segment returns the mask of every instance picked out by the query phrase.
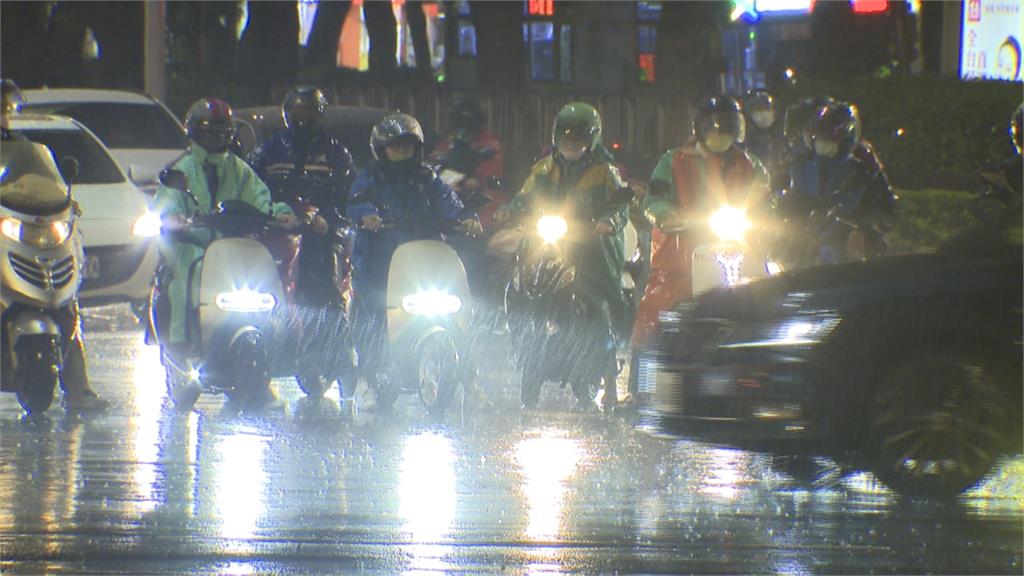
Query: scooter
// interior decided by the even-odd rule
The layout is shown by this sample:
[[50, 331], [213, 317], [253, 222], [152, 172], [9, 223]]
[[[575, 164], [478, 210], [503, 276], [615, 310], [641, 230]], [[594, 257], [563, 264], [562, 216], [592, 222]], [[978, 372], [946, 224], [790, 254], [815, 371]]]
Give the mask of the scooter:
[[[78, 208], [72, 200], [71, 186], [65, 184], [48, 147], [25, 140], [11, 140], [0, 146], [0, 226], [0, 336], [2, 343], [0, 390], [15, 393], [22, 408], [30, 415], [45, 412], [52, 403], [57, 385], [65, 375], [65, 366], [76, 361], [84, 371], [83, 348], [72, 344], [79, 324], [77, 298], [84, 255], [82, 240], [77, 226]], [[69, 158], [62, 165], [69, 182], [77, 176], [77, 162]]]
[[[161, 347], [162, 360], [167, 369], [167, 383], [172, 399], [178, 408], [189, 411], [203, 391], [226, 394], [230, 399], [246, 404], [256, 404], [270, 396], [269, 339], [272, 313], [284, 300], [284, 293], [273, 256], [259, 240], [273, 221], [273, 217], [241, 201], [221, 202], [216, 213], [195, 215], [180, 229], [162, 231], [164, 235], [207, 234], [215, 239], [206, 246], [204, 254], [189, 270], [186, 321], [186, 334], [191, 345], [185, 358], [175, 357], [167, 344], [170, 304], [159, 279], [151, 300], [151, 330]], [[190, 191], [184, 173], [173, 169], [164, 171], [160, 177], [161, 183], [182, 193], [198, 205], [198, 201]], [[197, 285], [191, 277], [197, 272], [200, 276]]]
[[665, 230], [669, 233], [693, 232], [698, 242], [691, 252], [692, 294], [697, 295], [719, 287], [733, 287], [758, 279], [781, 273], [783, 266], [770, 257], [759, 236], [752, 236], [750, 232], [754, 225], [749, 218], [745, 208], [723, 204], [713, 211], [704, 222], [674, 230]]
[[[456, 251], [441, 240], [415, 240], [399, 245], [391, 258], [386, 293], [387, 359], [371, 384], [375, 389], [378, 404], [386, 408], [391, 406], [402, 393], [415, 393], [431, 416], [441, 418], [453, 401], [463, 379], [467, 377], [464, 353], [465, 340], [469, 330], [472, 307], [471, 295], [464, 266]], [[383, 227], [394, 226], [393, 222], [384, 222]]]

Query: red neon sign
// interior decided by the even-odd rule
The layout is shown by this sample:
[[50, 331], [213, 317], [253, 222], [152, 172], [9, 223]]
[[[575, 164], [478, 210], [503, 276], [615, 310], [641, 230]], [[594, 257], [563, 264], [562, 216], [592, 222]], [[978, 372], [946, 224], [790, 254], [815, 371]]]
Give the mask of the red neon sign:
[[853, 12], [859, 14], [878, 13], [885, 12], [888, 7], [888, 0], [851, 0], [853, 8]]
[[528, 13], [533, 16], [553, 16], [553, 6], [554, 0], [528, 0]]

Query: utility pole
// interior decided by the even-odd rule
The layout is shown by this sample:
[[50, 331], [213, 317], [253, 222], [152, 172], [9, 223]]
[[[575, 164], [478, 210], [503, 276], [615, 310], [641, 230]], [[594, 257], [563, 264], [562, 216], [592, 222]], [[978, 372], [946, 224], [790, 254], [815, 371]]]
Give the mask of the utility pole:
[[166, 0], [149, 0], [144, 3], [144, 83], [145, 91], [158, 100], [166, 101]]

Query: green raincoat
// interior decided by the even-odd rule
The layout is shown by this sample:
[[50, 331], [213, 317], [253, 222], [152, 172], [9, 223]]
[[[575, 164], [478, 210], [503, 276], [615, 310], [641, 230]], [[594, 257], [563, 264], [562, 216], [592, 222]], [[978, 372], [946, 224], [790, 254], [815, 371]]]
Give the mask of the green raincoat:
[[[272, 203], [269, 189], [246, 163], [232, 153], [209, 154], [200, 146], [193, 144], [189, 151], [171, 167], [185, 173], [190, 189], [198, 201], [198, 207], [185, 193], [161, 185], [156, 193], [155, 206], [161, 216], [179, 215], [190, 217], [198, 213], [211, 213], [219, 202], [227, 200], [241, 200], [265, 212], [276, 215], [292, 212], [285, 203]], [[170, 241], [165, 236], [160, 245], [160, 253], [166, 265], [170, 277], [166, 285], [171, 304], [171, 318], [169, 333], [171, 343], [188, 342], [185, 332], [185, 310], [187, 298], [187, 281], [190, 267], [204, 255], [204, 248], [184, 241]], [[215, 166], [218, 184], [216, 194], [211, 194], [204, 168], [207, 164]], [[204, 245], [209, 242], [208, 232], [190, 233], [189, 241], [194, 241]], [[197, 291], [201, 268], [200, 264], [193, 275], [193, 289]]]

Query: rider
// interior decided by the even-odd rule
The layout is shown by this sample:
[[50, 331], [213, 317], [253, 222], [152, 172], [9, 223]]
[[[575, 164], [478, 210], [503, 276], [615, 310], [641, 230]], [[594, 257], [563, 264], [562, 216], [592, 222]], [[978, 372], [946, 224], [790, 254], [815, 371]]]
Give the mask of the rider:
[[352, 260], [353, 272], [353, 326], [356, 331], [355, 343], [360, 356], [360, 366], [368, 380], [376, 373], [376, 363], [381, 360], [386, 306], [386, 290], [391, 257], [400, 244], [419, 239], [443, 238], [447, 222], [457, 224], [456, 229], [471, 235], [480, 233], [481, 227], [476, 215], [465, 208], [455, 192], [423, 162], [423, 133], [417, 119], [405, 114], [394, 114], [385, 118], [372, 129], [370, 144], [376, 163], [358, 175], [349, 190], [347, 214], [350, 220], [359, 226], [354, 243]]
[[624, 232], [628, 219], [628, 201], [617, 199], [614, 193], [626, 187], [612, 161], [612, 157], [601, 142], [602, 125], [600, 115], [594, 107], [586, 103], [574, 102], [563, 107], [555, 117], [552, 132], [552, 152], [539, 160], [533, 167], [522, 189], [512, 200], [509, 206], [498, 211], [495, 216], [501, 222], [513, 213], [524, 214], [539, 203], [569, 203], [569, 211], [576, 219], [593, 222], [593, 234], [582, 236], [586, 239], [575, 255], [576, 280], [580, 295], [601, 312], [597, 320], [612, 331], [626, 311], [622, 291], [622, 276], [625, 264], [624, 247]]
[[[107, 401], [103, 399], [90, 387], [87, 371], [83, 337], [77, 299], [67, 311], [60, 314], [58, 320], [62, 334], [68, 335], [64, 362], [61, 374], [60, 383], [64, 391], [63, 405], [67, 411], [84, 411], [100, 409], [106, 407]], [[17, 84], [12, 80], [5, 78], [0, 81], [0, 97], [2, 97], [2, 109], [0, 109], [0, 140], [6, 141], [24, 139], [23, 135], [9, 128], [9, 119], [25, 101]]]
[[[884, 234], [891, 227], [896, 198], [882, 167], [870, 145], [861, 142], [861, 121], [856, 106], [843, 102], [832, 102], [823, 106], [811, 117], [808, 134], [813, 154], [802, 158], [790, 167], [792, 186], [780, 199], [780, 210], [788, 219], [800, 222], [810, 220], [812, 232], [821, 237], [811, 240], [810, 248], [815, 251], [810, 260], [816, 263], [834, 263], [849, 259], [851, 250], [869, 258], [886, 252]], [[849, 231], [855, 228], [860, 233], [852, 236]]]
[[[189, 150], [169, 167], [184, 172], [193, 199], [180, 191], [161, 185], [156, 192], [155, 205], [163, 220], [164, 229], [171, 230], [184, 227], [193, 215], [213, 212], [219, 203], [228, 200], [240, 200], [274, 216], [283, 226], [295, 226], [296, 217], [285, 203], [272, 203], [270, 192], [249, 165], [228, 150], [233, 131], [231, 107], [218, 98], [203, 98], [194, 103], [187, 112], [185, 124], [191, 143]], [[190, 276], [198, 282], [198, 270], [190, 275], [190, 269], [203, 255], [210, 236], [205, 233], [160, 242], [160, 251], [164, 264], [160, 273], [159, 283], [166, 291], [170, 308], [170, 320], [167, 332], [167, 352], [183, 361], [192, 338], [186, 332], [187, 281]]]
[[747, 93], [742, 104], [744, 113], [748, 122], [743, 147], [762, 162], [769, 174], [770, 188], [773, 193], [781, 191], [789, 181], [785, 163], [787, 153], [777, 112], [775, 98], [768, 92], [761, 90], [754, 90]]
[[451, 185], [464, 202], [478, 194], [483, 194], [488, 203], [480, 205], [479, 214], [481, 223], [486, 230], [493, 224], [492, 216], [496, 209], [507, 202], [503, 193], [494, 185], [493, 180], [502, 178], [504, 174], [504, 161], [501, 142], [496, 135], [487, 128], [483, 109], [477, 100], [466, 95], [457, 95], [453, 100], [449, 113], [449, 133], [438, 142], [430, 156], [431, 161], [439, 163], [441, 167], [463, 174], [465, 178]]
[[[302, 85], [289, 90], [282, 103], [281, 109], [285, 128], [263, 143], [251, 156], [250, 163], [258, 176], [267, 183], [274, 200], [286, 203], [296, 211], [300, 211], [299, 200], [305, 201], [305, 216], [313, 231], [303, 235], [299, 257], [296, 301], [301, 304], [328, 306], [343, 304], [333, 278], [334, 262], [333, 246], [328, 240], [343, 224], [347, 191], [354, 174], [352, 158], [348, 150], [324, 130], [323, 125], [328, 103], [323, 91], [314, 86]], [[322, 185], [307, 189], [308, 183], [293, 177], [307, 175]]]
[[705, 99], [698, 106], [693, 122], [694, 140], [683, 147], [667, 151], [661, 158], [652, 173], [650, 189], [644, 201], [645, 214], [655, 225], [650, 273], [645, 292], [638, 309], [634, 328], [632, 346], [643, 346], [655, 331], [659, 312], [692, 296], [691, 257], [693, 242], [686, 228], [691, 212], [710, 212], [712, 202], [742, 203], [757, 209], [767, 196], [768, 176], [758, 159], [738, 146], [744, 135], [745, 125], [740, 104], [732, 98], [719, 96]]

